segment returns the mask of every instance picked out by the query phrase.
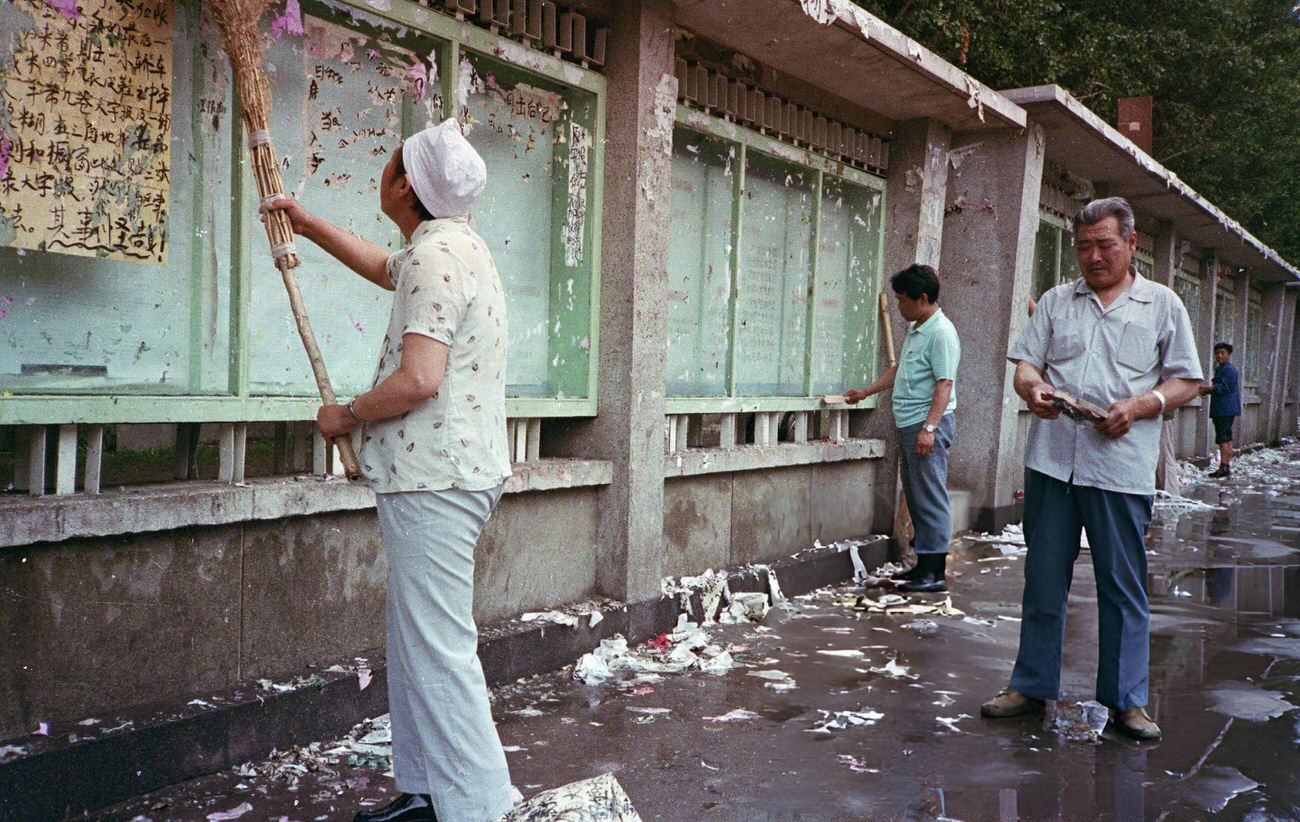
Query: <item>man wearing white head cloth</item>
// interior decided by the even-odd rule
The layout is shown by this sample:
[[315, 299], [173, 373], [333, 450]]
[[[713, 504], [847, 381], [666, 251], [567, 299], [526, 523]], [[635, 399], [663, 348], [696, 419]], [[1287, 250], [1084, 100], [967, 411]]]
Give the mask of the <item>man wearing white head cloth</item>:
[[352, 433], [366, 483], [374, 490], [388, 565], [387, 614], [387, 675], [392, 727], [395, 782], [401, 796], [384, 808], [356, 813], [357, 822], [480, 822], [496, 818], [512, 808], [514, 792], [489, 706], [472, 613], [474, 546], [511, 473], [506, 440], [504, 388], [507, 335], [504, 294], [490, 253], [468, 222], [468, 212], [486, 185], [485, 165], [452, 119], [407, 138], [385, 165], [380, 185], [380, 207], [408, 239], [405, 249], [393, 254], [314, 215], [293, 200], [283, 199], [266, 207], [288, 211], [295, 230], [380, 287], [396, 292], [372, 387], [344, 405], [323, 405], [316, 419], [325, 438]]

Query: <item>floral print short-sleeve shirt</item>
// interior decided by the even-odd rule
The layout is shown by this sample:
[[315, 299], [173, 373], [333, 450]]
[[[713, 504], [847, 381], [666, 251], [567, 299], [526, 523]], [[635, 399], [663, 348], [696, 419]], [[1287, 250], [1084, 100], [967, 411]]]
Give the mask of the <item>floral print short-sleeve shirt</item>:
[[443, 218], [421, 222], [405, 248], [389, 257], [386, 270], [395, 287], [390, 319], [372, 387], [389, 377], [400, 365], [403, 335], [416, 333], [446, 344], [450, 350], [444, 377], [436, 395], [402, 416], [358, 425], [353, 435], [365, 482], [376, 493], [450, 489], [484, 490], [496, 487], [511, 474], [506, 435], [505, 400], [505, 368], [508, 343], [505, 300], [498, 273], [483, 240], [472, 230], [466, 218]]

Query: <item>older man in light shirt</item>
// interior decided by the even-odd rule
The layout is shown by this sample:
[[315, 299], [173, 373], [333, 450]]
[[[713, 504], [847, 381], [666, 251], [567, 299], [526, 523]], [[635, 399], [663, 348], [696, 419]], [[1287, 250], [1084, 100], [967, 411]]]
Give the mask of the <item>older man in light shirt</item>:
[[[1091, 201], [1074, 217], [1075, 251], [1083, 277], [1050, 290], [1040, 300], [1028, 326], [1008, 354], [1016, 366], [1014, 386], [1034, 414], [1026, 455], [1024, 530], [1028, 547], [1019, 652], [1008, 688], [982, 706], [984, 716], [1003, 717], [1026, 713], [1059, 696], [1061, 660], [1069, 589], [1082, 531], [1086, 530], [1097, 584], [1099, 617], [1097, 699], [1112, 710], [1112, 719], [1122, 732], [1139, 739], [1159, 739], [1161, 731], [1145, 710], [1148, 697], [1149, 621], [1145, 532], [1151, 518], [1162, 415], [1196, 396], [1202, 375], [1187, 311], [1174, 291], [1145, 279], [1131, 266], [1137, 239], [1132, 208], [1120, 197]], [[1089, 423], [1061, 416], [1059, 390], [1102, 407], [1105, 415]]]
[[469, 223], [469, 210], [486, 185], [486, 165], [463, 136], [455, 120], [417, 132], [396, 149], [382, 172], [380, 208], [399, 228], [409, 244], [396, 254], [327, 222], [288, 198], [267, 206], [287, 211], [295, 229], [375, 285], [396, 292], [372, 387], [344, 405], [324, 405], [317, 414], [319, 430], [328, 438], [353, 433], [366, 484], [373, 490], [387, 558], [387, 672], [397, 798], [384, 807], [357, 812], [354, 822], [488, 822], [511, 809], [514, 797], [507, 764], [491, 715], [472, 613], [475, 545], [512, 471], [505, 439], [505, 364], [508, 341], [504, 292], [490, 252]]

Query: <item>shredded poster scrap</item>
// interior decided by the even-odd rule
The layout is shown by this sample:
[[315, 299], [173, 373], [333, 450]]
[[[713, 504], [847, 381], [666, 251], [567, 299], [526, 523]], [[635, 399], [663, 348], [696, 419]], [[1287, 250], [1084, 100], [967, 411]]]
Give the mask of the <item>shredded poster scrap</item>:
[[587, 201], [588, 160], [591, 143], [590, 133], [576, 122], [572, 122], [569, 151], [568, 200], [565, 217], [561, 232], [565, 254], [565, 265], [571, 267], [580, 265], [583, 258]]
[[71, 10], [35, 0], [13, 0], [15, 6], [31, 18], [32, 26], [15, 34], [12, 56], [0, 71], [0, 229], [13, 247], [165, 265], [170, 168], [172, 48], [172, 3], [167, 0], [80, 0]]

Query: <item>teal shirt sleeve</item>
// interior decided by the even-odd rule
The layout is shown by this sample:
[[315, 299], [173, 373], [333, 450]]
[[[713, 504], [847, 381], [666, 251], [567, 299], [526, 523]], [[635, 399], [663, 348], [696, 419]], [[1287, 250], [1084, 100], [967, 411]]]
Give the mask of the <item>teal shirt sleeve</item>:
[[934, 380], [956, 380], [960, 358], [960, 343], [954, 328], [950, 324], [946, 324], [932, 335], [929, 360]]

